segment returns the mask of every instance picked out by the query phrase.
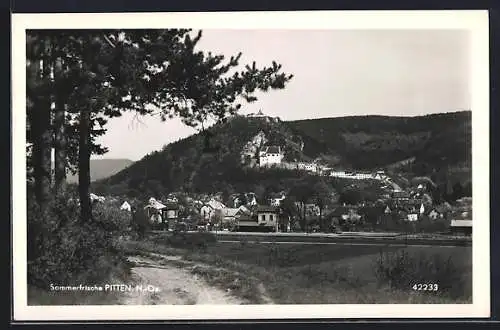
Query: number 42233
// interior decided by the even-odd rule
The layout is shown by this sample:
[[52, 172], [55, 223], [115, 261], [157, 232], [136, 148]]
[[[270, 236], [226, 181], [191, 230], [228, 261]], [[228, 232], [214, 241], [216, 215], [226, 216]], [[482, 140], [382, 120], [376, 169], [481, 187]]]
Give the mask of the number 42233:
[[419, 284], [414, 284], [412, 288], [416, 291], [438, 291], [439, 287], [438, 284], [433, 283], [429, 284], [423, 284], [417, 283]]

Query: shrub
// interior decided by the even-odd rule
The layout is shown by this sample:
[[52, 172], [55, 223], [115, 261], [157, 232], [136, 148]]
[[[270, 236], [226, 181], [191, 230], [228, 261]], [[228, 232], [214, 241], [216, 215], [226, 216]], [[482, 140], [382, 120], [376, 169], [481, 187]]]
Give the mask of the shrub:
[[453, 298], [457, 298], [464, 295], [465, 279], [461, 276], [462, 270], [457, 267], [451, 258], [445, 258], [438, 254], [431, 254], [420, 251], [419, 253], [412, 254], [405, 249], [394, 252], [381, 252], [374, 266], [374, 271], [380, 285], [387, 284], [392, 288], [405, 291], [412, 290], [413, 284], [438, 284], [439, 288], [436, 293], [448, 295]]
[[[147, 216], [142, 204], [138, 204], [140, 205], [132, 210], [131, 219], [131, 226], [133, 233], [137, 235], [140, 239], [144, 238], [147, 232], [152, 229], [156, 229], [150, 221]], [[159, 228], [164, 228], [161, 224]]]
[[51, 197], [43, 211], [33, 198], [28, 198], [27, 220], [28, 224], [28, 283], [41, 288], [47, 288], [50, 283], [67, 285], [100, 281], [105, 279], [112, 273], [116, 272], [123, 273], [124, 258], [115, 245], [117, 236], [127, 227], [127, 218], [123, 213], [103, 205], [95, 204], [93, 208], [94, 221], [83, 223], [79, 220], [79, 208], [77, 196], [69, 191]]

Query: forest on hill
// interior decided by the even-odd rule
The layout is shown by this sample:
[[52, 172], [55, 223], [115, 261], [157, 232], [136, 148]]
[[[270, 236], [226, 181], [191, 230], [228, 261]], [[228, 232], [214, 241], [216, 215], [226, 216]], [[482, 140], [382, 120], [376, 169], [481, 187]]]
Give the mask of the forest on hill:
[[304, 136], [312, 138], [340, 156], [340, 165], [349, 166], [355, 169], [368, 169], [380, 167], [412, 157], [416, 157], [415, 164], [419, 167], [424, 167], [420, 174], [426, 174], [442, 167], [453, 166], [459, 163], [471, 163], [471, 111], [461, 111], [450, 113], [444, 113], [413, 117], [365, 116], [359, 116], [302, 120], [289, 122], [290, 126]]
[[[162, 150], [152, 152], [123, 170], [107, 178], [93, 183], [93, 190], [103, 194], [138, 196], [151, 194], [160, 195], [173, 191], [200, 192], [233, 192], [262, 190], [262, 186], [274, 185], [278, 189], [290, 189], [295, 179], [304, 175], [295, 171], [274, 171], [245, 167], [242, 163], [242, 150], [259, 133], [265, 136], [265, 145], [280, 145], [285, 153], [285, 161], [310, 161], [316, 159], [335, 168], [359, 170], [373, 170], [383, 168], [391, 164], [390, 171], [410, 176], [428, 176], [438, 184], [453, 185], [458, 181], [463, 185], [471, 182], [471, 111], [413, 117], [364, 116], [316, 119], [295, 121], [284, 121], [236, 116], [225, 123], [213, 126], [204, 134], [196, 134], [165, 146]], [[410, 158], [412, 162], [402, 162], [401, 166], [393, 166], [398, 162]], [[212, 148], [206, 150], [207, 135]]]

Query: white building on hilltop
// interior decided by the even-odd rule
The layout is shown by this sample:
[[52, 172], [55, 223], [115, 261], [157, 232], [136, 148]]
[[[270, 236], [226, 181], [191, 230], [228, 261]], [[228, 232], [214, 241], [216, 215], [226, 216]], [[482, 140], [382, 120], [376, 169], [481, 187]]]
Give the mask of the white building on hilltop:
[[260, 110], [256, 113], [251, 113], [246, 116], [248, 117], [259, 118], [263, 118], [267, 116], [261, 111], [263, 110]]
[[275, 117], [269, 116], [263, 113], [262, 110], [260, 110], [256, 113], [250, 113], [245, 116], [248, 118], [253, 118], [264, 119], [269, 123], [273, 122], [277, 123], [281, 121], [280, 117]]
[[282, 151], [280, 146], [267, 146], [262, 149], [259, 153], [259, 162], [260, 166], [267, 166], [275, 164], [279, 164], [283, 161], [284, 155]]

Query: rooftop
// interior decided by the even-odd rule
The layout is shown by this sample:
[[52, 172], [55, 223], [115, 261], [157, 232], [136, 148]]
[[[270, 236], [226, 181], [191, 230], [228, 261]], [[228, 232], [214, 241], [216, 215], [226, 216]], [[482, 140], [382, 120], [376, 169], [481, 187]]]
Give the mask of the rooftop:
[[281, 153], [281, 149], [280, 146], [266, 146], [263, 151], [266, 153], [271, 154], [279, 154]]
[[276, 207], [265, 205], [258, 205], [255, 210], [257, 212], [277, 212], [277, 211]]
[[392, 193], [392, 197], [407, 198], [409, 197], [409, 193], [408, 193], [404, 191], [395, 191]]
[[170, 210], [177, 210], [179, 207], [180, 206], [176, 203], [168, 202], [165, 205], [165, 209]]
[[236, 216], [236, 214], [241, 210], [238, 208], [226, 208], [222, 210], [223, 214], [223, 216], [228, 217], [232, 217]]
[[226, 206], [222, 203], [214, 199], [213, 199], [206, 203], [205, 204], [214, 209], [224, 209], [225, 207]]
[[284, 195], [284, 193], [271, 193], [270, 196], [271, 199], [278, 199], [283, 197]]

